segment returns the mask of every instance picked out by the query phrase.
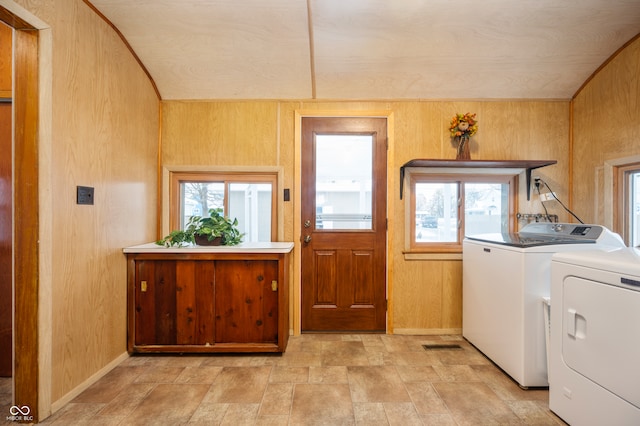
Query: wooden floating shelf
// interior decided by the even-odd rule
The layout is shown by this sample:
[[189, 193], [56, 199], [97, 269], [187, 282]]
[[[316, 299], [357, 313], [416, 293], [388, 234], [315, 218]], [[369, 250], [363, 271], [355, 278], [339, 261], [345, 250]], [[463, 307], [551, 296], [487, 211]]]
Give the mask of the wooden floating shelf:
[[403, 198], [404, 181], [405, 171], [406, 168], [455, 168], [463, 169], [476, 168], [480, 169], [485, 168], [491, 169], [494, 168], [507, 168], [522, 169], [526, 172], [527, 200], [530, 200], [530, 190], [531, 174], [532, 170], [550, 165], [556, 164], [558, 160], [474, 160], [420, 159], [414, 159], [409, 161], [400, 167], [400, 199]]

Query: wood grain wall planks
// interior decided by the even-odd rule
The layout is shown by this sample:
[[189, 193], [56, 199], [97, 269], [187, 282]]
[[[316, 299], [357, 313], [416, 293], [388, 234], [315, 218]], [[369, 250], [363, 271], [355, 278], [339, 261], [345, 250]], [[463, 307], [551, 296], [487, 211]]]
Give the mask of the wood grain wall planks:
[[601, 169], [606, 161], [640, 155], [640, 127], [637, 122], [640, 115], [640, 37], [636, 39], [609, 61], [590, 81], [574, 99], [573, 104], [572, 189], [572, 204], [574, 212], [586, 222], [603, 221], [601, 205], [595, 205], [594, 199], [606, 200], [604, 191], [611, 191], [611, 188], [605, 188], [597, 178], [603, 174]]
[[[455, 147], [451, 142], [448, 131], [450, 118], [457, 112], [474, 112], [478, 114], [480, 131], [472, 138], [471, 153], [473, 159], [505, 160], [510, 159], [555, 159], [559, 164], [539, 170], [539, 174], [552, 185], [561, 198], [568, 195], [569, 101], [364, 101], [360, 102], [350, 101], [224, 101], [163, 101], [163, 165], [260, 166], [279, 166], [284, 168], [284, 187], [296, 191], [295, 171], [297, 151], [295, 129], [295, 111], [323, 115], [361, 114], [365, 111], [386, 111], [393, 114], [393, 151], [388, 168], [389, 194], [389, 217], [396, 231], [389, 235], [388, 257], [391, 264], [389, 282], [393, 283], [391, 298], [393, 329], [414, 332], [455, 331], [461, 329], [461, 259], [447, 260], [409, 261], [403, 258], [405, 203], [399, 199], [398, 173], [401, 165], [413, 158], [455, 158]], [[299, 241], [299, 236], [294, 235], [297, 199], [283, 205], [284, 241]], [[521, 182], [518, 210], [530, 213], [544, 212], [536, 197], [528, 202]], [[291, 318], [296, 318], [300, 308], [294, 296]], [[293, 287], [299, 286], [299, 274], [293, 273]], [[562, 218], [567, 217], [561, 210], [552, 210]]]
[[[159, 117], [159, 100], [148, 78], [117, 34], [81, 0], [36, 2], [18, 0], [19, 5], [38, 18], [39, 25], [51, 38], [51, 43], [41, 46], [39, 69], [50, 77], [42, 88], [41, 99], [46, 99], [41, 120], [47, 120], [47, 125], [39, 126], [44, 147], [40, 156], [40, 170], [45, 173], [40, 182], [41, 190], [52, 201], [38, 205], [38, 197], [30, 198], [29, 208], [40, 213], [40, 221], [49, 225], [44, 231], [52, 235], [38, 246], [40, 255], [51, 259], [51, 268], [43, 279], [49, 284], [39, 292], [51, 299], [50, 320], [40, 322], [40, 336], [51, 343], [40, 359], [50, 359], [52, 369], [42, 374], [46, 380], [40, 384], [50, 398], [44, 412], [61, 407], [95, 374], [126, 352], [126, 281], [122, 271], [127, 269], [122, 247], [155, 239], [157, 219], [157, 165]], [[95, 205], [76, 205], [75, 192], [78, 185], [95, 187]]]

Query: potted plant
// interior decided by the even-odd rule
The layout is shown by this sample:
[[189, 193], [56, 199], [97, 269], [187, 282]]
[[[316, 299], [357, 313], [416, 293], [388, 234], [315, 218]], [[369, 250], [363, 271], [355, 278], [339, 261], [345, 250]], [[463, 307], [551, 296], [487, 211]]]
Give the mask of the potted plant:
[[240, 233], [237, 227], [238, 223], [237, 219], [232, 220], [223, 216], [221, 208], [213, 208], [209, 210], [209, 217], [193, 216], [188, 221], [184, 230], [177, 230], [173, 231], [155, 244], [162, 245], [167, 247], [176, 246], [180, 247], [188, 244], [207, 245], [236, 245], [240, 243], [244, 234]]

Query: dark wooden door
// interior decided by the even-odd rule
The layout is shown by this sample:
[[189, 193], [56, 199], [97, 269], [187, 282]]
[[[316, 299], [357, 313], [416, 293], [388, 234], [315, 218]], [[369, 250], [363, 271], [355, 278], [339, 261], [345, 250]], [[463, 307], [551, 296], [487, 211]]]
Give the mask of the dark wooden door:
[[11, 119], [12, 103], [0, 103], [0, 377], [12, 377], [12, 357], [13, 353], [12, 334], [13, 329], [12, 316], [12, 305], [13, 301], [12, 290], [12, 249], [12, 159], [11, 136]]
[[328, 331], [386, 331], [386, 161], [387, 147], [386, 118], [357, 117], [353, 118], [302, 118], [302, 205], [301, 210], [302, 228], [302, 300], [301, 327], [303, 332]]

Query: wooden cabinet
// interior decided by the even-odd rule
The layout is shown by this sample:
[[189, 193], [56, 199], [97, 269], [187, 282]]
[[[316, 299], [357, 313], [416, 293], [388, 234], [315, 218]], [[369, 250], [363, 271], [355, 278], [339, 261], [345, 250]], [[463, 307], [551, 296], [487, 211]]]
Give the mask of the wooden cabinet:
[[128, 262], [128, 352], [284, 352], [289, 336], [288, 278], [290, 243], [272, 243], [269, 249], [246, 247], [198, 249], [169, 249], [147, 245], [125, 249]]

